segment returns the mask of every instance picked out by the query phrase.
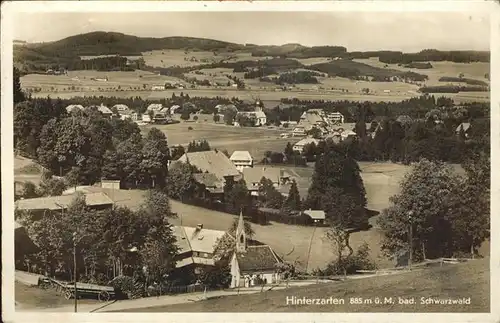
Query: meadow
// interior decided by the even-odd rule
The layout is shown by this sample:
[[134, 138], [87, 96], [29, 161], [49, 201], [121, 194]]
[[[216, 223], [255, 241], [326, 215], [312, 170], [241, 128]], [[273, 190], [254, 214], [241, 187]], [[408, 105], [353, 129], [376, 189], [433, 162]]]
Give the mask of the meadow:
[[[226, 86], [208, 87], [199, 85], [195, 89], [150, 91], [151, 85], [162, 85], [169, 81], [183, 82], [179, 78], [163, 76], [143, 71], [123, 72], [71, 71], [68, 76], [38, 75], [32, 74], [21, 77], [22, 88], [39, 88], [40, 92], [34, 93], [34, 97], [45, 97], [49, 95], [53, 97], [70, 98], [74, 96], [97, 95], [123, 97], [132, 97], [139, 96], [143, 98], [156, 99], [164, 98], [182, 92], [187, 93], [191, 96], [221, 97], [231, 97], [236, 96], [242, 99], [250, 99], [257, 96], [264, 100], [278, 100], [282, 98], [293, 97], [306, 100], [320, 99], [325, 100], [380, 101], [399, 101], [419, 96], [417, 85], [400, 82], [379, 82], [357, 81], [339, 77], [319, 77], [320, 84], [294, 84], [291, 90], [282, 91], [280, 86], [269, 82], [263, 82], [258, 79], [245, 79], [246, 90], [240, 90]], [[253, 57], [249, 52], [222, 52], [171, 50], [156, 50], [142, 53], [146, 65], [165, 68], [174, 66], [189, 67], [222, 61], [231, 62], [265, 60], [267, 57]], [[445, 76], [457, 76], [461, 73], [467, 78], [485, 80], [484, 75], [489, 72], [490, 63], [475, 63], [431, 62], [434, 68], [422, 70], [406, 68], [395, 64], [384, 64], [374, 57], [369, 59], [357, 59], [353, 61], [379, 68], [414, 72], [429, 75], [429, 80], [424, 83], [428, 86], [448, 84], [444, 82], [438, 82], [439, 78]], [[234, 73], [231, 68], [196, 69], [184, 76], [213, 82], [228, 83], [227, 75], [244, 79], [244, 72]], [[489, 101], [489, 92], [464, 92], [453, 94], [442, 94], [458, 102]], [[296, 59], [305, 66], [328, 62], [328, 57]], [[102, 77], [109, 77], [107, 82], [93, 81], [89, 79]], [[367, 87], [369, 94], [362, 93]], [[85, 59], [94, 58], [86, 55]]]
[[[447, 265], [382, 276], [349, 280], [341, 282], [324, 283], [307, 286], [297, 287], [254, 294], [222, 297], [217, 297], [193, 303], [154, 307], [132, 310], [136, 312], [255, 312], [259, 313], [268, 312], [359, 312], [394, 312], [420, 313], [453, 312], [486, 313], [490, 311], [490, 268], [488, 259], [482, 259], [454, 265]], [[286, 305], [286, 298], [294, 295], [299, 299], [303, 298], [312, 299], [333, 297], [345, 300], [343, 304], [333, 305]], [[420, 298], [429, 298], [452, 299], [471, 298], [471, 303], [466, 305], [452, 304], [454, 305], [422, 304]], [[399, 297], [403, 299], [415, 299], [414, 304], [399, 304]], [[351, 305], [350, 298], [364, 299], [361, 303]], [[393, 304], [384, 303], [385, 298], [392, 298]]]
[[253, 57], [249, 52], [225, 52], [217, 51], [215, 56], [213, 51], [195, 51], [173, 50], [155, 50], [153, 51], [143, 52], [142, 56], [145, 61], [146, 65], [157, 67], [171, 67], [173, 66], [188, 67], [218, 62], [223, 60], [227, 62], [252, 61], [263, 59], [263, 57]]
[[[143, 132], [147, 132], [151, 127], [155, 127], [166, 133], [169, 146], [178, 145], [187, 146], [192, 140], [207, 140], [212, 148], [216, 148], [221, 150], [227, 149], [230, 155], [236, 150], [248, 150], [256, 160], [261, 160], [266, 150], [277, 151], [283, 151], [288, 141], [295, 143], [300, 139], [294, 138], [279, 138], [279, 134], [285, 131], [282, 129], [274, 129], [255, 127], [256, 128], [228, 126], [220, 123], [216, 124], [212, 122], [212, 115], [199, 115], [199, 122], [182, 122], [177, 124], [144, 126], [140, 128]], [[187, 130], [190, 126], [193, 130]]]
[[[127, 97], [132, 96], [133, 91], [143, 91], [145, 84], [149, 94], [152, 85], [163, 85], [167, 82], [183, 82], [179, 79], [174, 77], [160, 75], [149, 72], [139, 70], [131, 72], [125, 71], [105, 72], [99, 71], [82, 70], [78, 71], [68, 71], [68, 75], [56, 75], [34, 74], [26, 75], [20, 78], [22, 88], [27, 89], [40, 88], [42, 92], [34, 94], [41, 94], [46, 97], [49, 93], [52, 97], [71, 97], [85, 95], [102, 95], [111, 96], [111, 93], [115, 91], [126, 94]], [[109, 81], [100, 81], [92, 80], [92, 78], [105, 78], [107, 77]]]

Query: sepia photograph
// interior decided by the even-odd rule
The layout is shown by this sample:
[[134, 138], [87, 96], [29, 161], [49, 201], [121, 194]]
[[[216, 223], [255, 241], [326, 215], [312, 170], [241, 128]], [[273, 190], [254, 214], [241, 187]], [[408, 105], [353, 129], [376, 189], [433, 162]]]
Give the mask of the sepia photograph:
[[[238, 320], [251, 322], [252, 314], [293, 312], [286, 321], [313, 320], [313, 313], [470, 313], [469, 321], [492, 322], [495, 306], [493, 273], [498, 270], [498, 250], [493, 249], [492, 193], [491, 161], [498, 145], [498, 112], [491, 113], [492, 94], [494, 50], [499, 49], [495, 2], [430, 5], [381, 3], [369, 10], [363, 3], [282, 2], [279, 7], [261, 2], [142, 3], [137, 2], [47, 3], [24, 2], [2, 5], [2, 252], [2, 306], [13, 322], [24, 316], [42, 321], [45, 315], [65, 313], [64, 321], [89, 313], [111, 313], [122, 319], [147, 320], [153, 312], [183, 319], [174, 313], [213, 313], [198, 317], [195, 321], [217, 321], [217, 313], [234, 313], [223, 320], [236, 321], [236, 313], [250, 313]], [[261, 316], [259, 320], [281, 319], [276, 316]], [[93, 314], [90, 320], [109, 320]]]

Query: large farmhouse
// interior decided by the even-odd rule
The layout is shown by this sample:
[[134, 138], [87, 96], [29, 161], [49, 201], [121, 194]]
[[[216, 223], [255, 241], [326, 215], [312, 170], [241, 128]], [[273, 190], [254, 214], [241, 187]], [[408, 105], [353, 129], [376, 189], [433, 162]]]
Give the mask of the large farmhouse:
[[217, 242], [227, 233], [224, 231], [205, 229], [201, 223], [195, 227], [177, 226], [173, 226], [173, 232], [177, 240], [177, 245], [179, 251], [176, 257], [176, 268], [181, 268], [184, 270], [191, 267], [195, 270], [198, 268], [202, 268], [208, 266], [212, 266], [215, 264], [214, 257], [214, 252]]
[[190, 152], [184, 154], [176, 161], [171, 163], [173, 165], [177, 162], [182, 162], [191, 164], [203, 172], [213, 174], [217, 177], [217, 179], [224, 183], [228, 180], [238, 181], [243, 177], [236, 167], [225, 154], [217, 150], [210, 150], [212, 151]]

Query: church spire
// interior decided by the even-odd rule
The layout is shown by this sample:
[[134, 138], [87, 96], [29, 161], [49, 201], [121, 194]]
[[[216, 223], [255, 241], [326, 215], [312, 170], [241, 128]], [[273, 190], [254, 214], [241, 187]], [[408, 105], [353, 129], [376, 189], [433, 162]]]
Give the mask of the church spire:
[[237, 229], [236, 230], [236, 251], [239, 252], [245, 252], [246, 250], [246, 236], [245, 232], [244, 221], [241, 209], [240, 212]]

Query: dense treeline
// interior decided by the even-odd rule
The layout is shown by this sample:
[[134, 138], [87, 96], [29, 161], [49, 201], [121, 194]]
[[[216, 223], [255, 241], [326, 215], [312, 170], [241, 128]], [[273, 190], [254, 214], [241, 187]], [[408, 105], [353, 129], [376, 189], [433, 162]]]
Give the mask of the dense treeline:
[[371, 76], [377, 81], [424, 81], [428, 79], [429, 76], [413, 72], [404, 72], [392, 69], [374, 67], [370, 65], [346, 59], [334, 60], [324, 63], [312, 65], [307, 68], [325, 73], [332, 77], [343, 77], [353, 79], [358, 79], [361, 77]]
[[[365, 114], [366, 122], [370, 122], [376, 117], [391, 117], [396, 118], [401, 115], [407, 115], [413, 119], [424, 119], [427, 113], [435, 108], [443, 106], [449, 107], [453, 106], [453, 100], [445, 97], [437, 97], [430, 95], [423, 95], [423, 96], [406, 100], [399, 102], [364, 102], [364, 103], [349, 101], [302, 100], [285, 98], [281, 100], [281, 103], [296, 107], [288, 113], [288, 106], [281, 108], [275, 108], [278, 112], [280, 116], [280, 120], [285, 121], [289, 119], [293, 121], [297, 121], [298, 107], [302, 107], [302, 111], [309, 109], [323, 109], [327, 112], [333, 112], [338, 111], [344, 115], [346, 123], [357, 122], [358, 104], [368, 107]], [[458, 113], [463, 114], [468, 118], [474, 119], [478, 118], [489, 117], [490, 111], [490, 107], [489, 103], [468, 103], [456, 108]]]
[[[490, 144], [490, 121], [489, 116], [471, 118], [465, 109], [453, 107], [445, 107], [428, 111], [423, 119], [416, 120], [396, 118], [384, 118], [372, 121], [369, 128], [366, 123], [372, 118], [367, 115], [369, 106], [358, 106], [357, 121], [353, 129], [357, 134], [357, 139], [348, 139], [343, 143], [348, 147], [348, 151], [356, 160], [371, 161], [384, 161], [401, 162], [406, 164], [419, 161], [422, 157], [432, 161], [443, 161], [453, 163], [460, 163], [465, 161], [478, 153], [489, 154]], [[325, 153], [325, 143], [323, 142], [317, 145], [311, 144], [305, 147], [302, 154], [307, 160], [311, 161]], [[467, 131], [460, 127], [462, 122], [469, 122], [471, 127]]]
[[[244, 74], [244, 78], [246, 79], [250, 79], [261, 78], [265, 76], [274, 74], [278, 74], [278, 72], [275, 68], [266, 66], [263, 67], [254, 69], [249, 71]], [[233, 69], [237, 71], [237, 68]]]
[[483, 81], [474, 79], [459, 77], [443, 77], [439, 78], [440, 83], [441, 82], [450, 82], [465, 83], [469, 85], [475, 85], [484, 86], [488, 86], [488, 83]]
[[82, 59], [74, 61], [72, 65], [67, 66], [67, 70], [86, 70], [109, 71], [133, 71], [137, 69], [141, 69], [144, 64], [144, 60], [142, 58], [134, 61], [129, 61], [126, 57], [116, 56], [111, 56], [107, 57], [101, 57], [89, 59]]
[[296, 58], [332, 57], [343, 56], [347, 51], [346, 47], [338, 46], [319, 46], [307, 47], [299, 45], [295, 46], [292, 45], [293, 49], [289, 49], [290, 45], [285, 45], [281, 46], [260, 46], [252, 51], [252, 56], [260, 56], [258, 57], [267, 56]]
[[378, 56], [380, 62], [391, 64], [408, 64], [414, 62], [445, 61], [448, 61], [460, 63], [483, 62], [490, 62], [490, 53], [486, 51], [441, 51], [433, 49], [427, 49], [416, 53], [388, 52], [382, 53]]
[[67, 113], [61, 101], [54, 102], [49, 99], [37, 99], [19, 103], [15, 106], [14, 115], [14, 144], [17, 151], [25, 156], [36, 159], [41, 165], [56, 174], [73, 178], [76, 184], [93, 184], [102, 178], [122, 180], [123, 184], [135, 187], [163, 187], [167, 169], [167, 162], [169, 158], [169, 150], [166, 139], [165, 134], [153, 127], [143, 139], [138, 126], [133, 121], [125, 120], [104, 118], [96, 109]]
[[408, 68], [425, 69], [429, 69], [433, 68], [432, 64], [428, 62], [425, 63], [421, 62], [411, 62], [413, 63], [405, 64], [404, 67]]
[[449, 93], [470, 92], [489, 92], [489, 87], [485, 86], [458, 86], [444, 85], [442, 86], [427, 86], [419, 88], [419, 92], [424, 93]]

